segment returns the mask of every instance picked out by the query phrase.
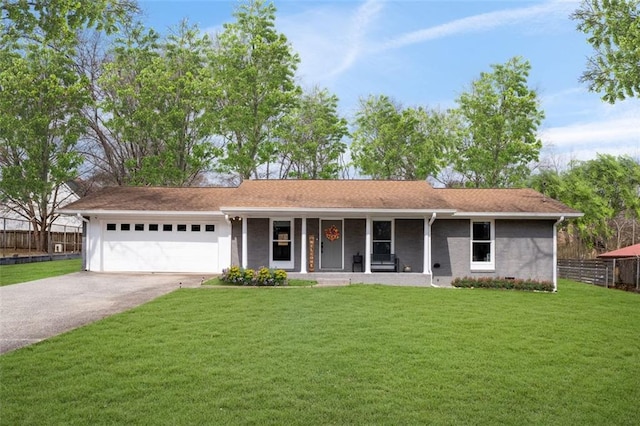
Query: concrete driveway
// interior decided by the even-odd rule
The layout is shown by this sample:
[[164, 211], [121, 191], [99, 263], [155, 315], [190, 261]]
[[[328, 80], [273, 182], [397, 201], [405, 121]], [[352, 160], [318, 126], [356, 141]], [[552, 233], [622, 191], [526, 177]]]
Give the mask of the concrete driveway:
[[62, 276], [0, 287], [0, 354], [37, 342], [134, 307], [181, 287], [198, 287], [203, 277], [199, 275], [155, 274], [103, 274], [88, 272], [79, 272]]

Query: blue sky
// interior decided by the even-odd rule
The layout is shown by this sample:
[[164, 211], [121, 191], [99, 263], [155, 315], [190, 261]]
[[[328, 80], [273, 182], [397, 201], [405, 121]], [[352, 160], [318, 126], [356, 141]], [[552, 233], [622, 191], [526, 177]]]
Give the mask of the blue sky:
[[[276, 25], [279, 32], [285, 34], [301, 59], [298, 71], [299, 82], [304, 88], [325, 87], [340, 98], [340, 112], [350, 119], [358, 107], [358, 99], [373, 94], [385, 94], [406, 106], [425, 106], [444, 109], [454, 106], [455, 100], [484, 71], [490, 71], [491, 64], [503, 63], [515, 55], [531, 61], [532, 69], [528, 84], [538, 91], [546, 117], [538, 132], [544, 144], [543, 155], [546, 159], [563, 164], [573, 159], [586, 160], [595, 157], [596, 153], [627, 154], [640, 159], [640, 100], [634, 99], [610, 105], [601, 101], [598, 94], [588, 92], [586, 85], [578, 81], [591, 51], [585, 35], [576, 31], [576, 23], [568, 17], [580, 4], [576, 1], [557, 0], [535, 1], [443, 1], [396, 0], [392, 1], [274, 1], [277, 11]], [[140, 0], [144, 23], [163, 33], [184, 18], [213, 34], [222, 29], [222, 23], [234, 21], [233, 13], [239, 2], [215, 0]]]

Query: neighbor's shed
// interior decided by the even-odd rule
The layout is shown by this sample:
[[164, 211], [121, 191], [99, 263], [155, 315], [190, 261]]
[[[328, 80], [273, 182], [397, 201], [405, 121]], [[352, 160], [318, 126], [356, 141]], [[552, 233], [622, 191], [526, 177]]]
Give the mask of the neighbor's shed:
[[[613, 261], [614, 277], [614, 286], [616, 282], [616, 274], [623, 284], [635, 284], [636, 290], [640, 289], [640, 244], [636, 244], [630, 246], [604, 253], [599, 255], [598, 258], [611, 260]], [[615, 271], [619, 272], [617, 275]]]

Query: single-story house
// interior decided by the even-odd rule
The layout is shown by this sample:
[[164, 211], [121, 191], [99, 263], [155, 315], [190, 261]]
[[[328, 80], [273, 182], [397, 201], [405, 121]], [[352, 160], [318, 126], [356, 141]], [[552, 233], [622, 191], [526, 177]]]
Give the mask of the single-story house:
[[324, 180], [247, 180], [235, 188], [206, 187], [198, 188], [133, 187], [107, 188], [60, 209], [61, 213], [80, 216], [87, 224], [85, 269], [93, 271], [128, 271], [218, 273], [233, 264], [252, 269], [265, 266], [302, 274], [358, 273], [358, 282], [377, 282], [384, 272], [401, 272], [419, 279], [415, 283], [427, 285], [448, 285], [453, 278], [467, 276], [495, 276], [556, 281], [556, 225], [564, 219], [579, 217], [580, 213], [531, 189], [436, 189], [424, 181]]

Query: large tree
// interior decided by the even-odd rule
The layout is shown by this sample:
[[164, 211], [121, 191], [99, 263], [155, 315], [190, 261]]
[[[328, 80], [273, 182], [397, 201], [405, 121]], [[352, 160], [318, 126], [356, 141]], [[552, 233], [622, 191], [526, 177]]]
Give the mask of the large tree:
[[220, 170], [238, 175], [240, 179], [258, 178], [270, 175], [268, 170], [261, 170], [261, 166], [270, 165], [277, 157], [277, 143], [275, 134], [283, 116], [295, 105], [300, 89], [295, 83], [294, 76], [299, 59], [293, 52], [285, 36], [275, 29], [275, 5], [259, 0], [252, 0], [241, 5], [234, 14], [236, 22], [224, 24], [224, 29], [217, 37], [217, 54], [215, 59], [216, 79], [221, 84], [222, 96], [214, 100], [221, 113], [220, 133], [225, 139], [225, 155], [220, 164]]
[[341, 159], [346, 150], [346, 145], [342, 139], [348, 134], [347, 120], [339, 115], [337, 109], [338, 100], [337, 96], [331, 94], [325, 89], [314, 88], [311, 92], [302, 94], [296, 106], [283, 118], [280, 130], [281, 142], [278, 147], [281, 170], [279, 174], [279, 178], [318, 179], [337, 179], [343, 166]]
[[482, 72], [479, 78], [473, 82], [470, 91], [462, 93], [457, 100], [458, 106], [457, 112], [465, 124], [465, 128], [453, 160], [454, 169], [463, 176], [465, 185], [473, 187], [507, 187], [521, 184], [530, 174], [529, 164], [533, 161], [537, 161], [542, 144], [535, 133], [544, 116], [536, 91], [527, 86], [527, 80], [531, 67], [529, 62], [515, 56], [504, 64], [492, 65], [492, 72]]
[[47, 250], [46, 233], [55, 217], [55, 210], [60, 201], [58, 194], [61, 185], [76, 176], [80, 158], [75, 148], [86, 124], [80, 111], [90, 102], [86, 77], [78, 72], [72, 60], [78, 45], [78, 34], [89, 28], [110, 33], [117, 24], [128, 21], [137, 8], [130, 0], [100, 0], [93, 2], [78, 2], [62, 0], [23, 1], [3, 0], [0, 6], [2, 29], [0, 36], [0, 199], [15, 212], [31, 221], [36, 232], [38, 250]]
[[360, 107], [356, 114], [351, 148], [352, 160], [355, 167], [364, 174], [376, 179], [410, 180], [423, 179], [431, 175], [436, 175], [446, 163], [448, 151], [455, 137], [455, 122], [447, 113], [423, 108], [405, 108], [387, 96], [381, 95], [360, 99]]
[[77, 169], [81, 162], [81, 158], [74, 149], [79, 136], [84, 130], [84, 123], [80, 111], [87, 101], [86, 84], [69, 66], [68, 59], [51, 48], [33, 43], [24, 46], [20, 53], [0, 50], [0, 198], [5, 205], [19, 215], [30, 221], [36, 234], [36, 250], [48, 251], [46, 236], [52, 222], [55, 218], [55, 210], [59, 205], [58, 190], [62, 184], [76, 177]]
[[633, 224], [640, 220], [640, 163], [628, 156], [615, 157], [610, 155], [599, 154], [594, 160], [571, 162], [567, 171], [545, 171], [533, 177], [533, 186], [547, 195], [557, 199], [584, 213], [583, 217], [572, 222], [582, 242], [589, 248], [599, 247], [602, 251], [619, 248], [633, 243]]
[[612, 103], [619, 100], [640, 95], [640, 0], [583, 0], [579, 8], [572, 14], [572, 18], [578, 21], [578, 29], [588, 35], [588, 43], [594, 48], [594, 54], [589, 58], [586, 71], [582, 75], [581, 80], [588, 83], [590, 90], [602, 93], [603, 100]]
[[102, 97], [98, 102], [99, 111], [92, 126], [93, 139], [99, 142], [98, 166], [120, 184], [135, 185], [162, 185], [181, 186], [193, 184], [211, 165], [219, 150], [212, 142], [217, 124], [216, 111], [211, 105], [218, 93], [212, 70], [208, 63], [213, 50], [209, 38], [184, 22], [163, 39], [154, 31], [137, 26], [115, 45], [110, 62], [104, 65], [104, 71], [98, 81]]

